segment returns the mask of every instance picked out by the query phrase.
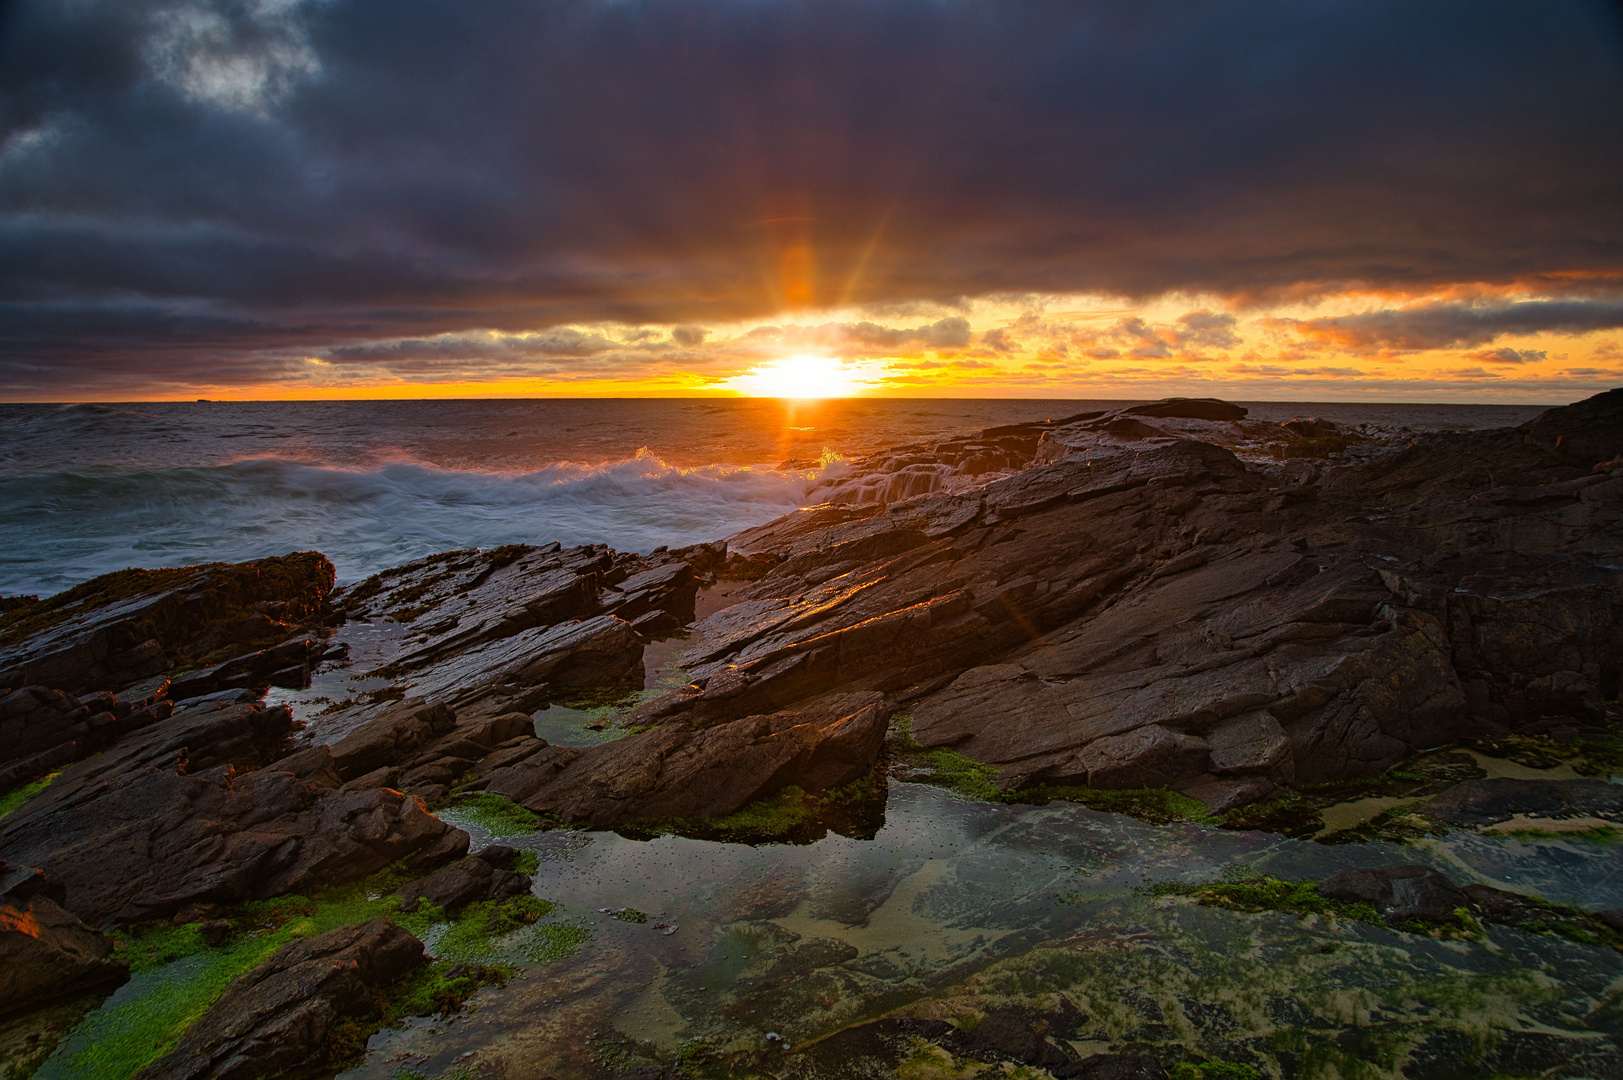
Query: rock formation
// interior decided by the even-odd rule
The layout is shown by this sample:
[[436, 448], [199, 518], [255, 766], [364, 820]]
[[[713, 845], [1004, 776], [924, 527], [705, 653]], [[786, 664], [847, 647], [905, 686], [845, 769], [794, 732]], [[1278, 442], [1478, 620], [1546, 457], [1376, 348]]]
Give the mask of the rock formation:
[[[724, 817], [790, 787], [820, 792], [867, 776], [879, 758], [892, 713], [906, 711], [913, 740], [991, 765], [1002, 787], [1175, 788], [1220, 811], [1311, 782], [1375, 776], [1412, 752], [1483, 734], [1589, 729], [1618, 695], [1623, 627], [1623, 389], [1543, 414], [1522, 428], [1392, 440], [1315, 418], [1264, 424], [1224, 401], [1180, 399], [1004, 428], [861, 460], [816, 495], [825, 501], [718, 543], [641, 555], [556, 544], [441, 553], [334, 592], [330, 562], [311, 552], [243, 564], [115, 573], [43, 601], [8, 604], [0, 614], [0, 791], [62, 770], [53, 782], [0, 820], [0, 854], [11, 868], [0, 903], [0, 1007], [123, 977], [98, 929], [351, 881], [402, 861], [418, 875], [401, 899], [450, 907], [518, 894], [529, 882], [426, 808], [455, 788], [496, 792], [550, 818], [601, 827]], [[302, 1060], [330, 1027], [422, 957], [419, 943], [382, 923], [291, 945], [232, 989], [150, 1076], [258, 1075]], [[682, 663], [690, 682], [640, 706], [628, 720], [644, 730], [594, 748], [556, 746], [536, 736], [531, 713], [589, 690], [640, 688], [646, 644], [694, 620], [697, 592], [722, 575], [749, 582], [695, 629]], [[1623, 818], [1611, 784], [1480, 779], [1441, 792], [1421, 808], [1436, 821], [1474, 827], [1526, 816]], [[1438, 920], [1464, 907], [1531, 922], [1517, 899], [1460, 889], [1417, 867], [1333, 877], [1321, 888], [1397, 919]], [[389, 686], [332, 704], [307, 726], [259, 700], [268, 686], [304, 687], [315, 665], [342, 658], [335, 625], [386, 619], [390, 630], [358, 671]], [[964, 1048], [999, 1059], [1052, 1064], [1054, 1045], [1010, 1019]], [[1151, 1075], [1140, 1061], [1068, 1062], [1077, 1075]]]
[[219, 1080], [276, 1075], [309, 1063], [336, 1024], [347, 1018], [376, 1017], [376, 994], [426, 962], [421, 941], [384, 918], [355, 926], [344, 927], [282, 947], [263, 964], [236, 980], [166, 1056], [137, 1075], [143, 1080]]
[[66, 894], [61, 884], [39, 868], [12, 865], [0, 859], [0, 1014], [38, 1006], [42, 1002], [97, 986], [121, 983], [129, 974], [125, 964], [112, 956], [113, 941], [92, 929], [61, 906]]

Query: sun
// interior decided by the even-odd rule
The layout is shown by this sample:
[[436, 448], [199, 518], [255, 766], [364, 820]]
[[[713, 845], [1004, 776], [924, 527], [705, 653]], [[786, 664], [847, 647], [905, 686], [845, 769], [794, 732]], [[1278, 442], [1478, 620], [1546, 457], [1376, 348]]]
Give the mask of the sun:
[[737, 391], [749, 397], [772, 397], [802, 400], [848, 397], [882, 384], [885, 373], [882, 367], [871, 362], [849, 363], [825, 356], [800, 354], [764, 363], [720, 383], [717, 388]]

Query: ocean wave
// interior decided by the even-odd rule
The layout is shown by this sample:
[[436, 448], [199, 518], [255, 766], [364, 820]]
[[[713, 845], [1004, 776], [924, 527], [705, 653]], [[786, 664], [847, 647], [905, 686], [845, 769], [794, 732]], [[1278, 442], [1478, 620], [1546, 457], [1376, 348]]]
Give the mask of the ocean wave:
[[346, 582], [436, 551], [514, 543], [607, 543], [619, 550], [638, 551], [716, 540], [800, 506], [811, 486], [845, 467], [836, 457], [803, 471], [725, 466], [678, 469], [645, 450], [631, 458], [594, 466], [562, 462], [524, 473], [465, 471], [397, 461], [373, 468], [346, 469], [276, 458], [253, 458], [222, 465], [121, 470], [84, 469], [0, 478], [0, 512], [9, 527], [0, 544], [0, 594], [57, 592], [96, 575], [128, 566], [170, 566], [217, 560], [236, 561], [309, 548], [327, 553]]

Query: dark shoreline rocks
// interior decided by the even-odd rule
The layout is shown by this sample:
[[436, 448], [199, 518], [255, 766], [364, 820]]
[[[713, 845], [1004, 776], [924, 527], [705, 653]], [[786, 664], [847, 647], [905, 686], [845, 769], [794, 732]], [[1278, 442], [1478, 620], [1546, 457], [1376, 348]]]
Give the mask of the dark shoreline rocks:
[[92, 929], [61, 906], [67, 892], [60, 882], [38, 868], [14, 865], [0, 859], [0, 1014], [32, 1008], [46, 1001], [94, 987], [122, 983], [128, 976], [128, 967], [113, 955], [113, 941]]
[[[550, 819], [601, 827], [722, 818], [791, 787], [823, 792], [871, 774], [892, 713], [907, 711], [914, 741], [992, 766], [1001, 787], [1173, 788], [1220, 812], [1311, 784], [1374, 777], [1410, 754], [1462, 740], [1615, 725], [1623, 639], [1623, 391], [1613, 391], [1508, 430], [1420, 436], [1399, 447], [1316, 419], [1261, 425], [1227, 402], [1177, 400], [1007, 428], [878, 456], [821, 493], [830, 500], [717, 543], [640, 555], [556, 544], [441, 553], [335, 592], [330, 563], [315, 553], [170, 571], [120, 571], [43, 601], [6, 605], [0, 629], [0, 790], [62, 772], [0, 822], [0, 859], [42, 870], [52, 885], [0, 907], [52, 931], [17, 952], [22, 997], [43, 992], [45, 972], [65, 969], [69, 988], [121, 977], [97, 930], [357, 880], [397, 862], [419, 875], [404, 897], [452, 907], [517, 894], [525, 877], [468, 852], [469, 837], [430, 814], [427, 803], [462, 790], [490, 790]], [[691, 679], [627, 718], [647, 730], [590, 749], [553, 745], [534, 735], [533, 711], [642, 684], [647, 645], [694, 620], [697, 592], [724, 575], [748, 582], [697, 628], [682, 662]], [[1470, 780], [1433, 797], [1423, 810], [1438, 821], [1474, 828], [1518, 816], [1623, 818], [1601, 782]], [[402, 635], [366, 672], [391, 684], [303, 723], [258, 701], [267, 686], [304, 687], [318, 664], [341, 658], [329, 635], [344, 620], [391, 619]], [[211, 1075], [249, 1044], [268, 1061], [320, 1044], [306, 1020], [233, 1007], [189, 1034], [166, 1075]], [[1517, 901], [1453, 889], [1422, 874], [1324, 883], [1395, 917], [1431, 918], [1461, 896], [1531, 922]], [[296, 983], [328, 980], [323, 952], [263, 975]], [[1045, 1052], [1011, 1021], [998, 1050], [1036, 1064]], [[346, 988], [323, 1024], [350, 1009]]]

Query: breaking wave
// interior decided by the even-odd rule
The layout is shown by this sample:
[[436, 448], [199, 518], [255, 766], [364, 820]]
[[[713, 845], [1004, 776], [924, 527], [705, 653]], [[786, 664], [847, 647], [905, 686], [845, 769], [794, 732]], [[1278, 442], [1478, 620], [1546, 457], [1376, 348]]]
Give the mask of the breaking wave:
[[0, 478], [0, 519], [8, 523], [0, 548], [0, 594], [52, 593], [97, 575], [129, 566], [173, 566], [214, 560], [235, 561], [313, 548], [331, 557], [344, 582], [438, 551], [514, 543], [606, 543], [621, 551], [640, 551], [716, 540], [800, 506], [810, 488], [844, 468], [836, 458], [803, 472], [716, 465], [687, 469], [673, 467], [645, 449], [632, 458], [593, 466], [562, 462], [524, 473], [460, 471], [401, 461], [367, 469], [349, 469], [264, 457], [221, 465], [124, 470], [96, 468]]

